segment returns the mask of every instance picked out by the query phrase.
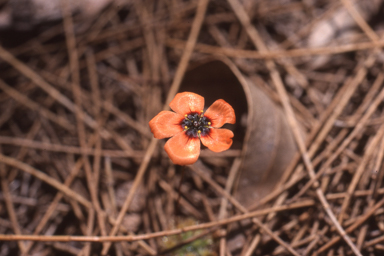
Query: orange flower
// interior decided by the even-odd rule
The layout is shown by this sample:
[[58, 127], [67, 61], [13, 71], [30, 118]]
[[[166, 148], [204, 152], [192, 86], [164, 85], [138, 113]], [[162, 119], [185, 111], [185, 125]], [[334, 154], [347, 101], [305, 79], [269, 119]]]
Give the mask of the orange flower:
[[174, 112], [168, 111], [162, 111], [149, 122], [150, 128], [155, 138], [160, 139], [171, 137], [166, 143], [164, 148], [170, 158], [174, 164], [185, 165], [189, 165], [196, 162], [200, 153], [200, 141], [211, 150], [215, 152], [221, 152], [230, 148], [232, 144], [233, 132], [227, 129], [218, 129], [226, 123], [234, 124], [236, 119], [234, 111], [231, 105], [221, 99], [217, 100], [204, 112], [204, 98], [197, 94], [189, 92], [183, 92], [176, 95], [169, 105]]

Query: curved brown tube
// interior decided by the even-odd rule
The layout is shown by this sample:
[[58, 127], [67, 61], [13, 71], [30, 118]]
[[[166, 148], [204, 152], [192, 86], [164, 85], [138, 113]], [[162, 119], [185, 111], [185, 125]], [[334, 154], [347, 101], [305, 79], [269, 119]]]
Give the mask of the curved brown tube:
[[[232, 105], [235, 110], [237, 118], [237, 126], [231, 127], [235, 134], [235, 139], [239, 142], [237, 146], [242, 149], [242, 165], [238, 182], [237, 190], [235, 194], [240, 203], [247, 207], [251, 205], [269, 193], [270, 193], [281, 177], [284, 171], [297, 151], [295, 143], [288, 124], [282, 110], [260, 89], [242, 74], [230, 60], [218, 58], [220, 59], [208, 59], [201, 63], [196, 64], [194, 68], [187, 72], [181, 87], [182, 90], [195, 92], [205, 97], [207, 107], [216, 99], [222, 98]], [[246, 116], [246, 122], [245, 127], [241, 125], [241, 120]]]

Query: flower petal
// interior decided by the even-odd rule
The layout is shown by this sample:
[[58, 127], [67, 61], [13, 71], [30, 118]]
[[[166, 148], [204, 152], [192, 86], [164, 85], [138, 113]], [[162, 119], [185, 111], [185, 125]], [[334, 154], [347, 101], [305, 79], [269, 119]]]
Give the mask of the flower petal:
[[230, 104], [229, 104], [225, 101], [221, 99], [219, 99], [214, 102], [207, 110], [204, 115], [205, 116], [210, 119], [212, 123], [212, 127], [217, 127], [217, 128], [222, 126], [226, 123], [234, 124], [236, 121], [236, 119], [234, 110]]
[[213, 129], [211, 128], [209, 133], [205, 136], [201, 136], [201, 140], [203, 144], [211, 150], [215, 152], [221, 152], [226, 150], [229, 149], [232, 144], [232, 139], [234, 135], [232, 131], [227, 129]]
[[164, 148], [170, 158], [174, 164], [183, 165], [188, 165], [192, 164], [196, 162], [199, 156], [200, 152], [200, 142], [199, 138], [191, 138], [187, 136], [185, 132], [181, 132], [176, 135], [167, 141]]
[[152, 133], [153, 133], [155, 138], [160, 139], [171, 137], [184, 130], [182, 129], [181, 123], [184, 117], [176, 113], [169, 111], [162, 111], [152, 119], [149, 123], [150, 128]]
[[169, 105], [171, 109], [180, 114], [183, 115], [187, 114], [191, 112], [195, 112], [199, 113], [203, 110], [204, 106], [204, 98], [201, 96], [197, 94], [189, 92], [184, 92], [176, 94], [176, 95]]

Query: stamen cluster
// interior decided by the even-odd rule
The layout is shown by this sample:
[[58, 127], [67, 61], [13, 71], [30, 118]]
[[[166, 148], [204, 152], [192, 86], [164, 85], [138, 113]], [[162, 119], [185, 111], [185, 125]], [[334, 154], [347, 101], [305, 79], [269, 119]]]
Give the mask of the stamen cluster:
[[185, 165], [190, 165], [196, 162], [200, 154], [201, 143], [213, 152], [221, 152], [230, 148], [232, 144], [234, 135], [232, 131], [221, 127], [226, 123], [234, 124], [236, 120], [234, 110], [228, 103], [221, 99], [217, 100], [204, 112], [204, 98], [197, 94], [190, 92], [183, 92], [177, 94], [168, 106], [175, 112], [169, 111], [162, 111], [148, 123], [155, 138], [160, 139], [171, 137], [163, 147], [174, 164]]
[[209, 119], [203, 115], [203, 111], [200, 112], [202, 113], [194, 113], [186, 114], [185, 117], [181, 123], [181, 125], [188, 136], [194, 138], [202, 136], [206, 136], [209, 132], [211, 127], [211, 123]]

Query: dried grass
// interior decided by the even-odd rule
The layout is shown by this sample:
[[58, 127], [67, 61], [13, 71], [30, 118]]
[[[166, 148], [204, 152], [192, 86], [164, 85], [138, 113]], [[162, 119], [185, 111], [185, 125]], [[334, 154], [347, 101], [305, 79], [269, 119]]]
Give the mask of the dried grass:
[[[1, 181], [0, 204], [0, 255], [156, 255], [171, 251], [162, 247], [162, 237], [202, 229], [203, 233], [188, 238], [188, 243], [209, 234], [217, 241], [213, 251], [220, 255], [380, 255], [384, 249], [383, 177], [384, 133], [383, 101], [384, 97], [382, 18], [377, 12], [382, 6], [381, 1], [373, 0], [354, 6], [349, 0], [331, 1], [326, 0], [310, 1], [169, 0], [145, 0], [119, 5], [111, 4], [96, 17], [84, 19], [80, 14], [72, 18], [63, 0], [64, 21], [34, 33], [24, 42], [17, 41], [17, 33], [0, 46], [0, 174]], [[208, 56], [224, 56], [232, 59], [238, 68], [282, 106], [294, 135], [299, 151], [273, 192], [248, 209], [241, 205], [232, 195], [235, 174], [241, 165], [238, 148], [214, 156], [217, 161], [208, 161], [213, 155], [204, 151], [198, 163], [188, 168], [181, 186], [180, 213], [175, 217], [175, 203], [178, 198], [177, 190], [181, 174], [178, 167], [172, 165], [161, 147], [162, 142], [153, 138], [146, 123], [162, 109], [166, 109], [178, 90], [189, 64]], [[310, 45], [317, 32], [343, 12], [347, 14], [353, 25], [338, 24], [324, 45]], [[181, 228], [169, 229], [183, 217], [192, 217], [201, 224]], [[304, 142], [299, 126], [308, 134]], [[240, 246], [233, 245], [240, 238]]]

